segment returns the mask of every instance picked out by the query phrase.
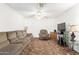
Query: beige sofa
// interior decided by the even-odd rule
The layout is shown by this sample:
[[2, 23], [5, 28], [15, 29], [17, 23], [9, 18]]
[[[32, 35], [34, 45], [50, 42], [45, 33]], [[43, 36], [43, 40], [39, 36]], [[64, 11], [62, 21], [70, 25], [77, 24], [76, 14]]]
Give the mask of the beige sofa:
[[18, 29], [18, 31], [4, 32], [0, 32], [0, 55], [13, 55], [20, 54], [24, 48], [28, 45], [33, 37], [32, 34], [26, 34], [28, 33], [24, 30], [20, 31]]

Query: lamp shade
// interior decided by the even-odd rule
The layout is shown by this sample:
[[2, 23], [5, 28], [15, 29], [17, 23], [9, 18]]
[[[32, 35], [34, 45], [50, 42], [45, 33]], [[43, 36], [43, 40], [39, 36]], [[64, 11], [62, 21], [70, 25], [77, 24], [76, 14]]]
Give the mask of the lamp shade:
[[75, 25], [71, 25], [70, 28], [70, 32], [78, 32], [79, 30], [79, 26]]

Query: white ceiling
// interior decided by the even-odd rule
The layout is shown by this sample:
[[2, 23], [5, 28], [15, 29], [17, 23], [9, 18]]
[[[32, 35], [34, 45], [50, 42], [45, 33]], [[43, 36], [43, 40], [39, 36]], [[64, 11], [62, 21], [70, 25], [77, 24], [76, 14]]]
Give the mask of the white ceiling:
[[[45, 17], [50, 17], [48, 18], [55, 17], [61, 14], [72, 7], [73, 6], [76, 4], [66, 3], [45, 3], [42, 9], [42, 12]], [[8, 3], [7, 5], [14, 9], [25, 17], [34, 17], [35, 16], [37, 11], [38, 11], [39, 4], [37, 3]]]

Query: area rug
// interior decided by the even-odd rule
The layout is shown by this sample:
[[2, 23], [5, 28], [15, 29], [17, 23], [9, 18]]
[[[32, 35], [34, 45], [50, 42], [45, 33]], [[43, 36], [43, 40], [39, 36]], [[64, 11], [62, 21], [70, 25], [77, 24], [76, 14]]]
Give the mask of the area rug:
[[25, 48], [22, 52], [21, 55], [79, 55], [79, 53], [78, 53], [74, 51], [73, 51], [67, 47], [65, 47], [58, 45], [56, 41], [50, 40], [39, 40], [38, 38], [34, 38], [28, 46], [26, 47]]

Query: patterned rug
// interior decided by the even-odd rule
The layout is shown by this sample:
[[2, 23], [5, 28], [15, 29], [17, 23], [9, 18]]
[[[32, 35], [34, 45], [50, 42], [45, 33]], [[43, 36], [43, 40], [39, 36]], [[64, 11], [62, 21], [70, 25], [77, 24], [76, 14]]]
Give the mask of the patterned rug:
[[50, 40], [40, 40], [36, 38], [37, 39], [33, 39], [30, 44], [26, 47], [25, 48], [22, 52], [21, 55], [79, 55], [79, 53], [78, 53], [74, 51], [73, 51], [67, 47], [65, 47], [58, 45], [56, 41]]

